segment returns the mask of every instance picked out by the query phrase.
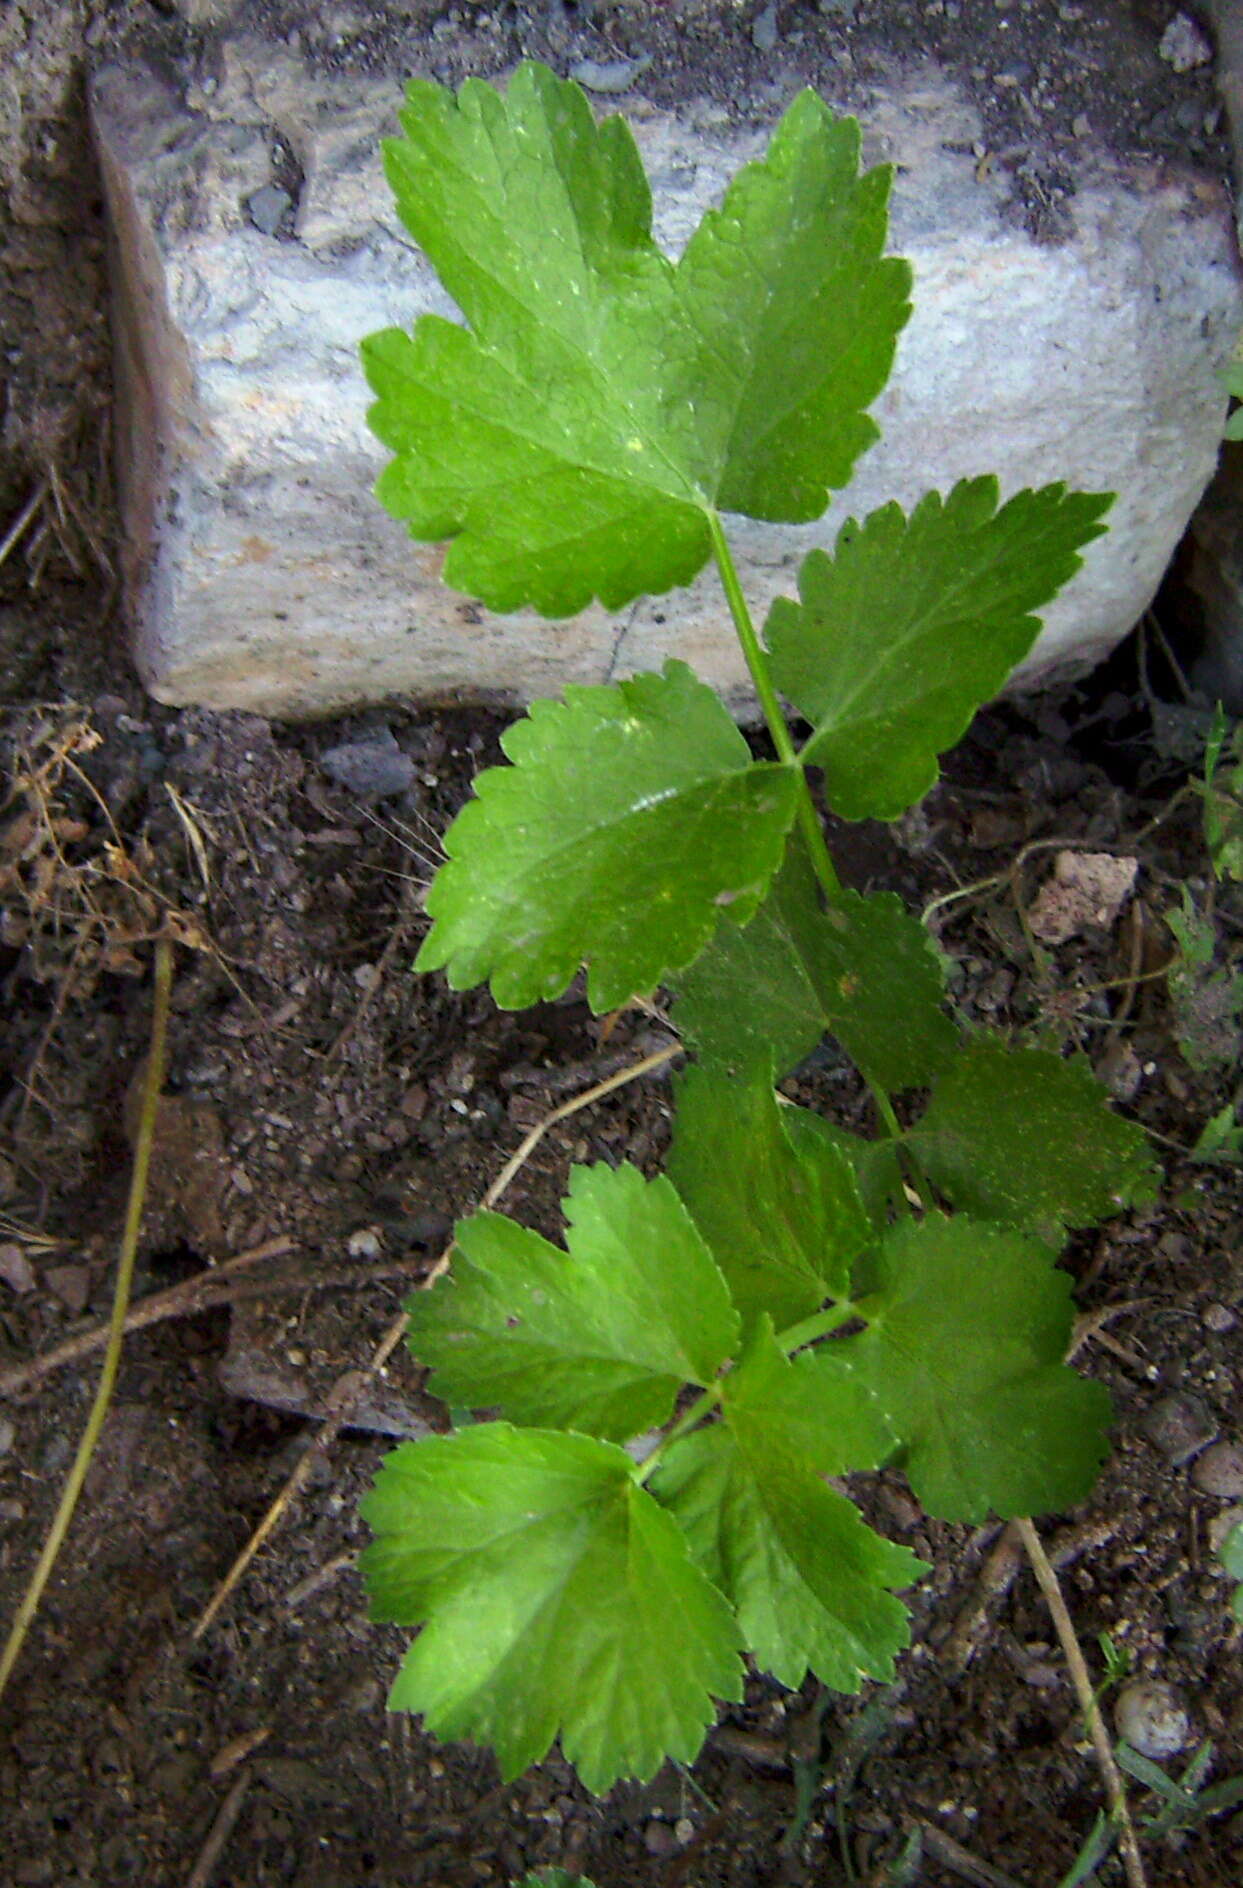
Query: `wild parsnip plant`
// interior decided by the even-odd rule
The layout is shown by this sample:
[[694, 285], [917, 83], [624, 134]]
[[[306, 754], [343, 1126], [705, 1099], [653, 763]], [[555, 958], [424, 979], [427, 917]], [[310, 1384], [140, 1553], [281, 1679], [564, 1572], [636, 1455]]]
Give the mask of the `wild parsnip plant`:
[[[1087, 1495], [1107, 1447], [1108, 1397], [1064, 1364], [1072, 1316], [1070, 1279], [1056, 1264], [1063, 1237], [1147, 1191], [1152, 1177], [1143, 1133], [1112, 1113], [1086, 1064], [961, 1029], [944, 1010], [939, 956], [896, 897], [841, 887], [808, 784], [811, 767], [839, 816], [894, 819], [929, 790], [942, 752], [1033, 645], [1040, 610], [1074, 572], [1110, 501], [1053, 485], [1000, 499], [990, 476], [848, 523], [756, 632], [725, 534], [727, 513], [792, 524], [816, 519], [877, 433], [865, 410], [885, 385], [909, 307], [910, 269], [885, 253], [889, 170], [859, 171], [859, 129], [804, 91], [674, 263], [651, 240], [649, 187], [627, 125], [596, 120], [578, 88], [526, 63], [507, 88], [414, 82], [386, 166], [405, 223], [463, 312], [464, 327], [431, 315], [365, 342], [374, 429], [393, 454], [378, 494], [418, 539], [449, 539], [444, 578], [491, 608], [568, 616], [596, 598], [611, 610], [687, 582], [714, 559], [776, 757], [756, 761], [727, 711], [684, 663], [531, 705], [449, 832], [418, 965], [517, 1009], [561, 994], [584, 964], [591, 1006], [602, 1013], [665, 984], [693, 1060], [679, 1081], [667, 1174], [595, 1164], [571, 1172], [564, 1251], [508, 1217], [481, 1211], [459, 1223], [450, 1276], [410, 1304], [410, 1344], [448, 1405], [500, 1416], [395, 1450], [364, 1505], [375, 1539], [363, 1559], [376, 1617], [420, 1627], [391, 1694], [440, 1736], [492, 1744], [507, 1779], [561, 1744], [592, 1791], [697, 1754], [719, 1701], [741, 1697], [745, 1655], [792, 1688], [810, 1672], [845, 1692], [890, 1676], [910, 1633], [900, 1593], [926, 1570], [913, 1554], [875, 1534], [833, 1479], [897, 1462], [929, 1514], [965, 1521], [1067, 1508]], [[781, 1098], [775, 1086], [829, 1033], [855, 1062], [873, 1094], [878, 1138], [864, 1140]]]

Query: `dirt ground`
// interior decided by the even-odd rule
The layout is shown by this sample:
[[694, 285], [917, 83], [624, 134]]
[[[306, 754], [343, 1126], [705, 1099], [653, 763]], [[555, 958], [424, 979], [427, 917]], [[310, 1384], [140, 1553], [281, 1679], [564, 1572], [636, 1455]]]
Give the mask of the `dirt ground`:
[[[64, 1555], [0, 1713], [0, 1884], [166, 1884], [198, 1888], [470, 1888], [550, 1864], [585, 1870], [602, 1888], [918, 1882], [922, 1888], [1055, 1888], [1094, 1822], [1102, 1792], [1042, 1599], [1007, 1533], [928, 1524], [895, 1472], [859, 1484], [870, 1520], [932, 1562], [897, 1685], [852, 1699], [782, 1691], [758, 1674], [693, 1767], [592, 1800], [557, 1756], [503, 1788], [487, 1752], [436, 1745], [383, 1706], [402, 1636], [370, 1624], [352, 1559], [365, 1537], [356, 1505], [390, 1439], [444, 1422], [399, 1351], [208, 1630], [194, 1623], [312, 1435], [336, 1384], [358, 1367], [527, 1130], [558, 1105], [669, 1037], [638, 1013], [607, 1034], [578, 996], [516, 1016], [408, 972], [439, 837], [498, 742], [495, 716], [393, 703], [308, 727], [152, 705], [127, 668], [115, 589], [101, 233], [80, 107], [82, 66], [141, 30], [179, 54], [207, 48], [212, 6], [171, 4], [12, 9], [43, 62], [43, 155], [27, 121], [1, 224], [10, 388], [0, 480], [0, 538], [34, 500], [29, 526], [0, 566], [0, 1630], [19, 1603], [90, 1403], [99, 1351], [56, 1364], [57, 1346], [97, 1331], [109, 1304], [151, 1008], [152, 935], [178, 937], [171, 1040], [136, 1290], [171, 1313], [128, 1338], [117, 1398]], [[1210, 1743], [1209, 1782], [1243, 1777], [1243, 1646], [1213, 1547], [1242, 1499], [1243, 1169], [1188, 1157], [1203, 1128], [1237, 1093], [1243, 895], [1211, 880], [1196, 792], [1206, 722], [1180, 703], [1160, 642], [1179, 628], [1171, 605], [1105, 673], [1070, 691], [981, 715], [930, 798], [893, 832], [867, 824], [833, 834], [846, 878], [932, 910], [960, 1009], [1013, 1035], [1080, 1047], [1155, 1139], [1167, 1172], [1159, 1201], [1078, 1239], [1068, 1255], [1084, 1320], [1079, 1361], [1116, 1399], [1116, 1453], [1090, 1504], [1041, 1523], [1096, 1678], [1104, 1633], [1139, 1677], [1173, 1686], [1188, 1720], [1172, 1776]], [[651, 1077], [554, 1127], [513, 1183], [505, 1204], [554, 1236], [569, 1161], [626, 1157], [654, 1171], [668, 1136], [667, 1090]], [[1192, 74], [1175, 102], [1154, 48], [1172, 7], [1114, 8], [1114, 29], [1131, 36], [1142, 112], [1114, 108], [1116, 134], [1198, 136], [1205, 165], [1223, 154], [1207, 83]], [[1010, 87], [998, 85], [1001, 7], [962, 0], [995, 151], [1015, 169], [1017, 214], [1053, 214], [1055, 173], [1010, 156], [1049, 36]], [[1238, 1804], [1143, 1841], [1151, 1888], [1222, 1888], [1243, 1878], [1243, 1789]], [[1033, 936], [1033, 914], [1062, 850], [1137, 860], [1135, 895], [1056, 945]], [[606, 34], [615, 54], [662, 46], [694, 24], [620, 5], [577, 14], [503, 12], [497, 65], [550, 34]], [[1014, 28], [1059, 13], [1081, 16], [1044, 78], [1072, 113], [1104, 108], [1089, 52], [1109, 8], [1013, 8]], [[823, 1056], [800, 1071], [791, 1092], [849, 1122], [866, 1104], [841, 1064]], [[881, 56], [864, 18], [783, 7], [781, 30], [845, 35], [860, 63]], [[325, 58], [379, 59], [386, 44], [343, 7], [315, 27]], [[1194, 974], [1168, 975], [1185, 887], [1213, 949]], [[441, 39], [449, 78], [487, 28], [464, 6]], [[400, 786], [379, 794], [341, 754], [399, 754]], [[915, 49], [936, 37], [946, 6], [888, 9]], [[763, 58], [748, 17], [717, 70]], [[1159, 1799], [1130, 1785], [1141, 1828]]]

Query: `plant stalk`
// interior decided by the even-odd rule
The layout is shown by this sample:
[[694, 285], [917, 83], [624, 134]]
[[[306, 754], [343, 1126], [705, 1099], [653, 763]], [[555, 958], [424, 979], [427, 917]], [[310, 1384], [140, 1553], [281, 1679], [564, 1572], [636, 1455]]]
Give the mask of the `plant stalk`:
[[883, 1087], [869, 1078], [865, 1078], [887, 1136], [898, 1144], [898, 1159], [900, 1169], [908, 1186], [914, 1189], [924, 1213], [935, 1209], [935, 1202], [917, 1157], [905, 1142], [905, 1135], [890, 1097]]
[[1054, 1571], [1030, 1517], [1017, 1518], [1014, 1524], [1050, 1611], [1105, 1786], [1109, 1809], [1109, 1818], [1115, 1830], [1128, 1888], [1148, 1888], [1122, 1779], [1072, 1621]]
[[834, 1304], [778, 1334], [775, 1341], [787, 1357], [861, 1315], [860, 1308], [851, 1301], [845, 1300]]
[[[840, 897], [841, 884], [826, 843], [807, 780], [806, 772], [796, 750], [769, 672], [767, 659], [757, 635], [719, 515], [713, 510], [707, 514], [717, 566], [737, 634], [779, 760], [798, 769], [798, 819], [816, 875], [828, 899]], [[889, 1095], [869, 1078], [868, 1084], [888, 1135], [899, 1142], [904, 1138]], [[911, 1177], [925, 1210], [931, 1210], [932, 1198], [915, 1161], [910, 1161]]]
[[739, 642], [779, 759], [798, 771], [798, 818], [816, 874], [828, 898], [838, 897], [841, 887], [810, 792], [804, 767], [799, 759], [770, 676], [767, 659], [758, 638], [719, 516], [713, 509], [707, 513], [716, 562]]
[[154, 999], [149, 1054], [107, 1345], [98, 1388], [79, 1447], [38, 1562], [18, 1610], [0, 1659], [0, 1696], [14, 1668], [66, 1536], [108, 1411], [120, 1362], [148, 1176], [159, 1096], [163, 1083], [172, 977], [172, 945], [165, 937], [156, 942]]
[[[671, 1445], [695, 1428], [720, 1403], [724, 1378], [718, 1378], [716, 1382], [703, 1391], [660, 1439], [638, 1469], [635, 1478], [641, 1485], [647, 1480]], [[775, 1340], [787, 1356], [859, 1316], [858, 1308], [848, 1300], [835, 1304], [779, 1334]]]
[[720, 1401], [721, 1391], [719, 1380], [697, 1398], [656, 1444], [651, 1452], [638, 1468], [635, 1478], [641, 1485], [647, 1480], [669, 1447], [701, 1422]]

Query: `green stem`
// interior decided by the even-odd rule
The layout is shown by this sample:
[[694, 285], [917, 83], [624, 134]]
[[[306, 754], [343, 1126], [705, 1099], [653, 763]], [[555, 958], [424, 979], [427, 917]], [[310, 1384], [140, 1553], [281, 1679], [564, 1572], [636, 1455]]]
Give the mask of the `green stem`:
[[798, 819], [817, 876], [827, 896], [833, 898], [840, 894], [840, 882], [826, 844], [807, 781], [805, 770], [800, 762], [771, 679], [766, 656], [760, 644], [720, 519], [714, 509], [707, 514], [717, 566], [741, 648], [779, 759], [798, 770]]
[[[715, 558], [738, 638], [778, 757], [784, 764], [797, 768], [798, 782], [797, 816], [817, 878], [829, 900], [840, 896], [841, 887], [811, 795], [804, 767], [796, 751], [769, 670], [767, 659], [756, 633], [720, 517], [713, 509], [707, 513]], [[878, 1084], [867, 1082], [888, 1135], [901, 1142], [902, 1130], [889, 1096]], [[903, 1158], [925, 1210], [932, 1210], [932, 1196], [914, 1158], [904, 1148]]]
[[[641, 1485], [646, 1481], [673, 1444], [699, 1425], [721, 1401], [724, 1378], [718, 1378], [715, 1383], [704, 1390], [663, 1435], [637, 1470], [635, 1478]], [[776, 1342], [787, 1356], [861, 1315], [861, 1307], [849, 1301], [839, 1301], [777, 1335]]]
[[163, 1081], [172, 973], [172, 948], [165, 938], [156, 943], [154, 1007], [151, 1028], [151, 1043], [134, 1155], [128, 1206], [117, 1273], [108, 1342], [97, 1392], [74, 1462], [65, 1483], [57, 1511], [0, 1658], [0, 1694], [11, 1675], [67, 1533], [107, 1413], [120, 1362], [125, 1321], [128, 1310], [159, 1097]]
[[[701, 1422], [721, 1401], [723, 1378], [718, 1378], [716, 1382], [703, 1391], [660, 1439], [638, 1469], [635, 1478], [641, 1484], [647, 1480], [669, 1448]], [[787, 1355], [859, 1316], [859, 1308], [850, 1301], [836, 1303], [778, 1335], [776, 1341]]]
[[787, 1357], [861, 1315], [859, 1307], [850, 1300], [839, 1301], [780, 1333], [775, 1340]]
[[901, 1171], [918, 1196], [925, 1213], [934, 1210], [935, 1202], [917, 1157], [908, 1145], [904, 1144], [904, 1132], [898, 1119], [891, 1099], [885, 1090], [869, 1078], [865, 1078], [887, 1135], [898, 1144], [898, 1158]]
[[719, 1381], [706, 1389], [687, 1409], [658, 1442], [637, 1471], [635, 1479], [641, 1484], [647, 1480], [669, 1447], [698, 1424], [720, 1401], [721, 1385]]

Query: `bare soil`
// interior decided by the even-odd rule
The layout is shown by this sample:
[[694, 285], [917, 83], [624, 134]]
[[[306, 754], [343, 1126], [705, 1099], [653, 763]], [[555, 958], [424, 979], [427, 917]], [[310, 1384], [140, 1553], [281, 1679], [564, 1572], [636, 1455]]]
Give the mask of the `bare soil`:
[[[1006, 1535], [925, 1522], [896, 1472], [856, 1489], [873, 1522], [934, 1565], [913, 1601], [915, 1641], [894, 1688], [791, 1698], [758, 1673], [693, 1766], [592, 1800], [557, 1755], [505, 1788], [487, 1752], [436, 1745], [383, 1706], [402, 1635], [371, 1625], [351, 1558], [365, 1538], [356, 1505], [391, 1437], [444, 1422], [399, 1351], [208, 1632], [193, 1636], [202, 1609], [303, 1450], [341, 1377], [359, 1366], [527, 1130], [551, 1109], [669, 1037], [639, 1012], [606, 1029], [577, 995], [517, 1016], [409, 973], [439, 836], [498, 745], [495, 716], [391, 704], [306, 728], [152, 705], [127, 669], [114, 586], [102, 245], [80, 104], [83, 60], [121, 52], [141, 32], [176, 58], [211, 56], [210, 7], [15, 8], [41, 64], [43, 158], [27, 124], [1, 227], [13, 392], [0, 479], [4, 527], [43, 493], [27, 534], [0, 566], [0, 1616], [5, 1627], [32, 1568], [93, 1391], [98, 1352], [30, 1378], [30, 1365], [107, 1317], [150, 1014], [151, 937], [169, 930], [179, 941], [171, 1047], [137, 1287], [146, 1300], [180, 1285], [183, 1311], [130, 1336], [115, 1405], [64, 1556], [0, 1714], [0, 1883], [242, 1887], [506, 1883], [545, 1863], [583, 1869], [603, 1888], [909, 1882], [1055, 1888], [1092, 1825], [1102, 1792], [1042, 1600]], [[1083, 1511], [1041, 1521], [1095, 1673], [1100, 1632], [1183, 1700], [1190, 1723], [1173, 1775], [1209, 1740], [1214, 1782], [1243, 1775], [1242, 1646], [1211, 1544], [1243, 1492], [1211, 1492], [1207, 1449], [1243, 1439], [1241, 1169], [1186, 1156], [1237, 1087], [1238, 1023], [1220, 989], [1243, 955], [1243, 898], [1209, 879], [1197, 798], [1186, 786], [1205, 727], [1149, 690], [1164, 679], [1149, 634], [1147, 675], [1128, 657], [1081, 689], [983, 714], [927, 802], [892, 832], [865, 824], [832, 835], [848, 880], [930, 905], [965, 1017], [1085, 1052], [1163, 1151], [1161, 1200], [1074, 1241], [1068, 1256], [1085, 1320], [1079, 1364], [1109, 1385], [1119, 1415], [1114, 1460]], [[1044, 140], [1033, 195], [1008, 157], [1043, 77], [1059, 125], [1107, 108], [1119, 140], [1160, 118], [1177, 88], [1154, 48], [1173, 8], [962, 3], [953, 44], [989, 112], [990, 148], [1016, 172], [1016, 215], [1056, 211]], [[532, 52], [696, 58], [728, 97], [732, 74], [765, 59], [745, 10], [728, 36], [705, 9], [616, 6], [543, 13], [463, 7], [443, 18], [444, 77]], [[668, 1136], [667, 1088], [654, 1076], [551, 1129], [505, 1202], [554, 1237], [569, 1162], [626, 1157], [654, 1171]], [[1058, 849], [1135, 857], [1138, 891], [1117, 915], [1041, 946], [1030, 922]], [[867, 61], [949, 48], [938, 8], [780, 9], [779, 25]], [[1236, 1809], [1144, 1846], [1152, 1888], [1219, 1888], [1243, 1878], [1243, 1818]], [[391, 58], [396, 9], [333, 9], [302, 29], [326, 59]], [[325, 755], [390, 735], [413, 766], [409, 786], [384, 798], [340, 784]], [[1216, 928], [1216, 963], [1181, 997], [1165, 973], [1183, 885]], [[791, 1092], [850, 1121], [865, 1107], [848, 1071], [827, 1056], [800, 1071]], [[1103, 95], [1101, 33], [1135, 45], [1134, 96]], [[1214, 163], [1211, 92], [1195, 73], [1176, 80]], [[270, 3], [247, 20], [295, 31], [294, 10]], [[895, 1858], [917, 1838], [923, 1858], [901, 1877]], [[1031, 68], [1000, 85], [1003, 54]], [[1140, 1821], [1157, 1799], [1133, 1785]]]

